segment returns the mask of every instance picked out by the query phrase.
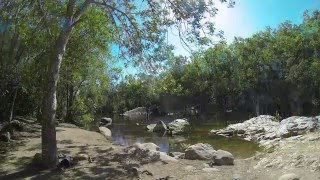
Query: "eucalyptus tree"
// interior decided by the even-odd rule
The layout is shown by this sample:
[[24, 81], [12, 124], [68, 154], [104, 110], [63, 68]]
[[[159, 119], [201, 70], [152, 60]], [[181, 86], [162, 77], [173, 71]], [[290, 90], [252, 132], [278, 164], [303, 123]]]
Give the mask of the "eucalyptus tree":
[[[207, 1], [203, 0], [197, 1], [179, 1], [167, 0], [155, 1], [149, 0], [140, 2], [132, 0], [127, 1], [105, 0], [83, 0], [53, 1], [37, 1], [39, 14], [45, 29], [56, 33], [51, 35], [54, 39], [51, 46], [47, 64], [46, 79], [44, 86], [44, 101], [42, 109], [42, 154], [43, 160], [46, 166], [54, 166], [56, 163], [56, 158], [57, 148], [56, 143], [55, 114], [57, 105], [56, 100], [56, 91], [60, 68], [68, 43], [73, 31], [83, 23], [83, 18], [93, 9], [105, 12], [102, 14], [97, 14], [96, 18], [100, 19], [102, 15], [108, 17], [110, 21], [105, 25], [113, 30], [114, 43], [120, 45], [121, 49], [119, 51], [123, 58], [127, 58], [134, 61], [150, 63], [151, 59], [145, 59], [145, 54], [150, 54], [155, 47], [157, 42], [167, 27], [175, 27], [177, 28], [183, 42], [187, 43], [189, 42], [199, 44], [210, 44], [209, 36], [215, 34], [213, 23], [203, 21], [205, 16], [214, 16], [217, 11], [212, 1]], [[234, 3], [230, 0], [231, 7]], [[226, 3], [226, 0], [221, 1]]]

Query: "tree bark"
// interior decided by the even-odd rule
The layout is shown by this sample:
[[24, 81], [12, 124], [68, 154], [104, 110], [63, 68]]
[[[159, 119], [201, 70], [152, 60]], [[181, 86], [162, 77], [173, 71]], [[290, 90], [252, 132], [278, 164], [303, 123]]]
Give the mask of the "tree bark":
[[74, 96], [74, 89], [73, 85], [68, 85], [67, 92], [67, 107], [66, 118], [66, 122], [73, 123], [74, 121], [73, 112]]
[[17, 86], [14, 90], [14, 93], [12, 102], [10, 110], [9, 122], [11, 122], [13, 119], [13, 113], [16, 99], [18, 90]]
[[48, 64], [47, 77], [44, 95], [44, 101], [42, 111], [42, 159], [45, 167], [52, 167], [56, 166], [57, 160], [57, 156], [56, 133], [56, 120], [55, 118], [57, 105], [56, 94], [57, 84], [59, 76], [59, 72], [63, 56], [64, 55], [66, 46], [73, 28], [71, 22], [66, 24], [60, 34], [56, 42], [49, 60]]
[[57, 104], [56, 94], [57, 88], [57, 84], [59, 76], [59, 72], [63, 56], [73, 28], [75, 24], [79, 22], [80, 18], [85, 11], [88, 6], [94, 1], [90, 0], [85, 0], [82, 5], [81, 4], [73, 14], [76, 3], [76, 0], [69, 0], [67, 6], [66, 16], [66, 20], [62, 30], [58, 38], [55, 43], [53, 50], [49, 59], [47, 73], [46, 72], [47, 77], [44, 95], [42, 111], [42, 155], [43, 165], [47, 167], [52, 167], [56, 166], [57, 160], [57, 154], [56, 131], [56, 119], [55, 119]]
[[255, 102], [255, 106], [256, 116], [260, 116], [260, 100], [258, 96]]

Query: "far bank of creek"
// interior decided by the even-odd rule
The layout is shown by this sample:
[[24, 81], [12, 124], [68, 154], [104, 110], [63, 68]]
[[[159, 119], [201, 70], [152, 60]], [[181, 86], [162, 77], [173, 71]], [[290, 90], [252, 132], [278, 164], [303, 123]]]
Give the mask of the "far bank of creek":
[[213, 146], [214, 150], [222, 149], [231, 152], [237, 159], [247, 158], [253, 156], [257, 151], [261, 150], [258, 144], [234, 137], [230, 138], [222, 137], [209, 137], [208, 132], [213, 129], [220, 129], [225, 127], [230, 124], [242, 122], [250, 118], [247, 114], [232, 113], [217, 113], [213, 114], [203, 114], [196, 116], [192, 116], [186, 117], [191, 125], [191, 130], [187, 134], [181, 135], [176, 135], [172, 136], [159, 134], [146, 131], [146, 125], [156, 123], [160, 120], [166, 123], [169, 123], [175, 119], [179, 119], [176, 117], [174, 118], [170, 116], [158, 117], [150, 117], [148, 121], [146, 117], [135, 121], [116, 115], [112, 117], [113, 121], [112, 126], [110, 128], [112, 132], [112, 138], [115, 144], [127, 147], [136, 143], [143, 143], [150, 142], [154, 143], [160, 147], [160, 151], [168, 153], [171, 152], [182, 152], [190, 145], [198, 143], [207, 143]]

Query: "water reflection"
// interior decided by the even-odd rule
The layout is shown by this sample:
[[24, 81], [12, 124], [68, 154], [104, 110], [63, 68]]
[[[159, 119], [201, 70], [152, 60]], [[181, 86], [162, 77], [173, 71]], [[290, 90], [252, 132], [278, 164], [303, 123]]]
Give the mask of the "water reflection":
[[[221, 137], [217, 138], [213, 138], [208, 136], [209, 129], [216, 129], [224, 127], [228, 124], [226, 121], [213, 120], [209, 118], [204, 115], [192, 118], [189, 117], [192, 126], [191, 131], [187, 134], [183, 136], [169, 136], [152, 133], [147, 132], [145, 128], [147, 124], [155, 123], [160, 120], [165, 120], [166, 124], [175, 118], [167, 117], [155, 117], [147, 122], [145, 120], [137, 121], [132, 122], [132, 121], [117, 116], [113, 118], [113, 126], [111, 127], [113, 140], [116, 142], [114, 143], [124, 146], [129, 146], [135, 143], [139, 143], [152, 142], [158, 145], [163, 153], [164, 152], [182, 151], [189, 145], [199, 143], [208, 143], [212, 145], [216, 150], [221, 149], [226, 150], [231, 152], [238, 158], [244, 158], [252, 156], [259, 148], [257, 144], [250, 142], [237, 138], [225, 138]], [[236, 122], [233, 120], [228, 120], [228, 122]], [[214, 116], [210, 116], [211, 118]]]

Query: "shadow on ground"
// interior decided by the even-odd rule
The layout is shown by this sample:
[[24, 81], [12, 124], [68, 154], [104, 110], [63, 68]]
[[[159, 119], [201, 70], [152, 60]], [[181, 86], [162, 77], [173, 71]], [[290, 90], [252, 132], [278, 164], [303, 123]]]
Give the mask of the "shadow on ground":
[[32, 157], [27, 157], [15, 158], [15, 162], [18, 164], [12, 164], [17, 167], [22, 166], [14, 172], [1, 172], [0, 179], [10, 180], [11, 179], [23, 179], [27, 178], [34, 179], [62, 179], [66, 178], [75, 179], [135, 179], [134, 173], [132, 173], [132, 167], [136, 167], [136, 165], [129, 165], [126, 163], [120, 162], [115, 158], [113, 156], [112, 152], [112, 148], [101, 147], [79, 146], [70, 146], [73, 148], [70, 148], [59, 150], [59, 153], [68, 154], [71, 152], [87, 153], [90, 152], [97, 155], [93, 158], [92, 156], [93, 162], [83, 161], [76, 163], [73, 167], [63, 170], [57, 168], [50, 170], [46, 170], [42, 168], [32, 165]]

